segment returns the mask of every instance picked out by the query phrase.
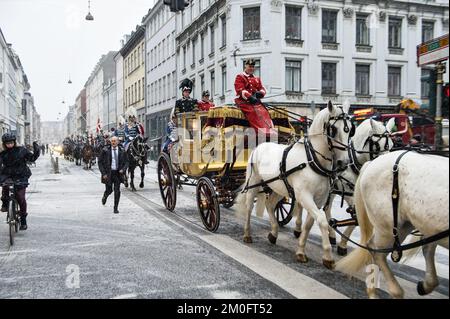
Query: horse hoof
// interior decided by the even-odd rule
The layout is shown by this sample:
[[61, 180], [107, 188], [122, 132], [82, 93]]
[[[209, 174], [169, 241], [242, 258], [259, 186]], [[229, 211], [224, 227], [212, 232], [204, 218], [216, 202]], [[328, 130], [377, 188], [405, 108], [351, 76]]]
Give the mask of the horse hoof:
[[335, 265], [335, 264], [334, 260], [323, 260], [323, 262], [322, 260], [323, 264], [327, 269], [332, 270], [334, 269]]
[[419, 281], [421, 282], [418, 282], [417, 287], [417, 291], [420, 296], [423, 296], [428, 294], [428, 292], [426, 292], [423, 281]]
[[144, 184], [142, 182], [139, 186], [140, 188], [144, 188]]
[[245, 243], [249, 243], [247, 244], [253, 243], [252, 237], [250, 236], [244, 236], [243, 240], [244, 242]]
[[298, 231], [294, 230], [294, 236], [297, 238], [299, 238], [301, 234], [301, 231]]
[[297, 254], [297, 261], [301, 263], [307, 263], [309, 260], [307, 256], [303, 254]]
[[346, 256], [347, 254], [347, 248], [343, 248], [339, 246], [337, 248], [337, 252], [339, 256]]
[[268, 239], [270, 243], [275, 245], [277, 240], [277, 237], [273, 236], [271, 232], [270, 234], [269, 232]]
[[329, 237], [330, 244], [334, 246], [337, 244], [336, 239], [337, 238]]

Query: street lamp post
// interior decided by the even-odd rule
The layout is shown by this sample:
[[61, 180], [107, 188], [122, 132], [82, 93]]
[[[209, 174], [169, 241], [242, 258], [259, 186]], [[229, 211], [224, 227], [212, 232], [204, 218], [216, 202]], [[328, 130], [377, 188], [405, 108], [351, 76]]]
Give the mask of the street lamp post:
[[442, 145], [442, 93], [443, 79], [443, 75], [445, 72], [445, 63], [439, 61], [436, 65], [437, 76], [436, 83], [436, 105], [435, 128], [435, 146], [438, 151]]
[[93, 15], [90, 12], [90, 0], [88, 2], [88, 13], [85, 18], [88, 21], [93, 21], [94, 19]]

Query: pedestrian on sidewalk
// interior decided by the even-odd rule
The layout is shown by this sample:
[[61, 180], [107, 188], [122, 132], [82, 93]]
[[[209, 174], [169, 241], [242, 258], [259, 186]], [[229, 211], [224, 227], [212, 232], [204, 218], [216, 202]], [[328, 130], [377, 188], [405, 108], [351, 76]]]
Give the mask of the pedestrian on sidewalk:
[[120, 184], [125, 182], [124, 174], [128, 166], [128, 162], [126, 154], [123, 148], [119, 144], [119, 138], [115, 135], [111, 140], [111, 144], [104, 147], [101, 152], [98, 163], [101, 174], [101, 181], [106, 187], [102, 200], [102, 204], [105, 205], [108, 197], [114, 190], [114, 214], [119, 214], [118, 207], [120, 199]]

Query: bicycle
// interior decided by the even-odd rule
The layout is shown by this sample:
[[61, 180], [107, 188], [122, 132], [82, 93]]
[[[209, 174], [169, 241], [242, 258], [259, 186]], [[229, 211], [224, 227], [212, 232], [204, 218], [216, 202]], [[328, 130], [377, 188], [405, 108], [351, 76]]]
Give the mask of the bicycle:
[[8, 210], [6, 219], [6, 223], [9, 225], [9, 229], [10, 245], [13, 246], [14, 244], [14, 237], [15, 233], [18, 233], [20, 222], [20, 217], [18, 209], [18, 204], [15, 193], [15, 188], [22, 185], [22, 184], [11, 180], [7, 180], [0, 185], [2, 187], [9, 187], [9, 197]]

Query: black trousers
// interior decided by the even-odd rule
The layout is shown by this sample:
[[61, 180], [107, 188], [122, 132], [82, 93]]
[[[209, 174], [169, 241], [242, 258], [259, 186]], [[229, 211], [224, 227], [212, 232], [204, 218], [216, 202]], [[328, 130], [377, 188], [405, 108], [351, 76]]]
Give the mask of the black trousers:
[[120, 200], [120, 187], [121, 181], [120, 176], [118, 171], [111, 171], [111, 177], [110, 182], [106, 184], [105, 197], [107, 197], [113, 193], [114, 190], [114, 208], [117, 208]]

